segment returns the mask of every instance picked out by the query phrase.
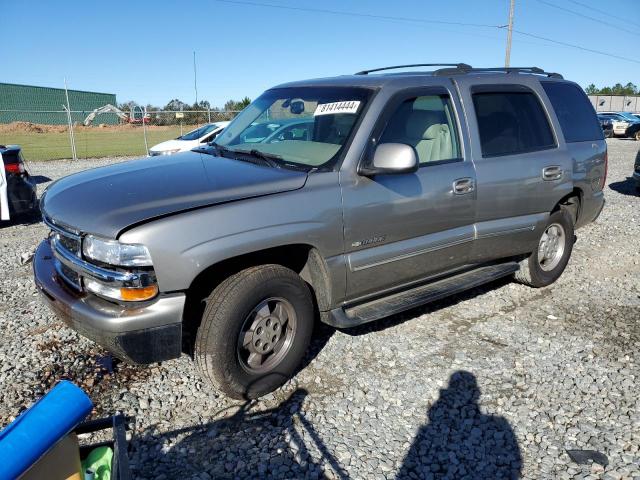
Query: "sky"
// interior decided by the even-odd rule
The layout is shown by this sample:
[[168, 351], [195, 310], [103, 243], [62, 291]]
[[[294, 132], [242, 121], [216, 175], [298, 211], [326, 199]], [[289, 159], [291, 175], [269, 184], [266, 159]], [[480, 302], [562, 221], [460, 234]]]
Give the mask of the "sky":
[[[208, 100], [212, 106], [223, 106], [228, 99], [253, 98], [274, 85], [288, 81], [353, 73], [362, 69], [410, 63], [463, 62], [476, 66], [504, 66], [506, 30], [494, 27], [508, 23], [509, 0], [323, 0], [237, 0], [127, 1], [115, 0], [95, 2], [68, 0], [61, 2], [21, 0], [0, 0], [0, 12], [4, 20], [0, 29], [0, 82], [62, 87], [65, 77], [69, 88], [117, 94], [117, 102], [131, 101], [162, 106], [175, 97], [189, 104], [195, 101], [193, 55], [196, 51], [198, 100]], [[584, 86], [592, 83], [601, 86], [632, 82], [640, 86], [640, 1], [562, 0], [515, 0], [514, 30], [628, 58], [632, 61], [560, 45], [514, 32], [511, 59], [511, 66], [535, 66], [558, 72]]]

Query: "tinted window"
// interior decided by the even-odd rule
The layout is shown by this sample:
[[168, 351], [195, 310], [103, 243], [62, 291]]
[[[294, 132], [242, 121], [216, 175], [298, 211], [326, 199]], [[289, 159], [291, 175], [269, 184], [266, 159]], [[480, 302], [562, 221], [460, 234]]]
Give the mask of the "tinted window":
[[20, 163], [22, 160], [21, 156], [18, 151], [14, 150], [9, 150], [2, 153], [3, 163], [6, 164]]
[[555, 146], [554, 138], [546, 115], [536, 96], [532, 92], [497, 92], [477, 93], [473, 94], [473, 98], [478, 124], [483, 157], [522, 153], [551, 148]]
[[420, 164], [460, 158], [459, 143], [450, 100], [447, 95], [432, 95], [411, 98], [403, 102], [397, 109], [389, 121], [379, 143], [402, 143], [414, 147]]
[[551, 82], [542, 82], [543, 87], [550, 100], [564, 134], [565, 140], [568, 143], [603, 139], [602, 131], [597, 122], [594, 110], [587, 97], [580, 88], [572, 84]]

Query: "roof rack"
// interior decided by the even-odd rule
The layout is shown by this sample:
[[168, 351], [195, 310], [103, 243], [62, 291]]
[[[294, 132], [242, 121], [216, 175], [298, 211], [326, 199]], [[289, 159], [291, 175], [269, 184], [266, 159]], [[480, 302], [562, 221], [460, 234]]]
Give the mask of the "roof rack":
[[474, 73], [524, 73], [540, 75], [544, 75], [548, 77], [563, 79], [562, 75], [554, 72], [547, 72], [538, 67], [498, 67], [476, 68], [464, 63], [425, 63], [423, 64], [413, 64], [392, 66], [366, 70], [358, 72], [354, 75], [366, 75], [370, 73], [389, 70], [414, 67], [447, 67], [435, 70], [432, 75], [439, 76]]
[[357, 75], [366, 75], [375, 72], [395, 69], [415, 67], [432, 67], [437, 66], [454, 67], [461, 70], [466, 69], [472, 69], [472, 66], [462, 63], [426, 63], [424, 64], [413, 64], [384, 67], [367, 70], [360, 71], [354, 74]]
[[547, 72], [540, 68], [535, 66], [533, 67], [497, 67], [479, 68], [465, 67], [445, 68], [434, 71], [433, 74], [437, 76], [442, 76], [459, 74], [478, 73], [523, 73], [540, 75], [544, 75], [548, 77], [563, 79], [561, 74], [553, 72]]

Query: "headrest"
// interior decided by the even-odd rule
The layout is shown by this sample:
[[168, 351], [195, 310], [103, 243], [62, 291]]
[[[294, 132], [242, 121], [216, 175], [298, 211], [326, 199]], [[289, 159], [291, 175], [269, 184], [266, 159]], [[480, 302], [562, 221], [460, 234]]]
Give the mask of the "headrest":
[[447, 124], [434, 124], [429, 127], [425, 132], [424, 139], [432, 140], [437, 138], [441, 135], [449, 133], [449, 128]]
[[406, 125], [405, 126], [405, 130], [407, 137], [414, 139], [425, 139], [434, 138], [428, 136], [429, 129], [433, 126], [441, 124], [439, 116], [435, 112], [424, 110], [413, 110], [408, 116]]

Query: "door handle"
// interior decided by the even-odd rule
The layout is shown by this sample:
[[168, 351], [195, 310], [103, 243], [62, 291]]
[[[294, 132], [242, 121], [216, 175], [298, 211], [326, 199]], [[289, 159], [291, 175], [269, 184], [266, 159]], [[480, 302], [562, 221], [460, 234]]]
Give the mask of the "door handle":
[[475, 188], [473, 178], [465, 178], [458, 179], [453, 182], [453, 193], [457, 195], [461, 195], [473, 192]]
[[542, 176], [543, 180], [548, 181], [558, 180], [558, 179], [562, 178], [563, 172], [561, 166], [548, 166], [542, 169]]

